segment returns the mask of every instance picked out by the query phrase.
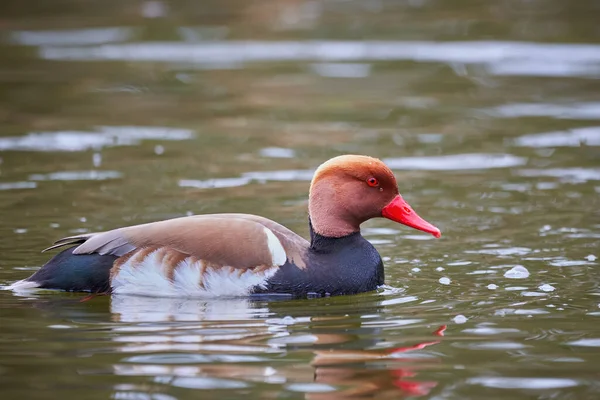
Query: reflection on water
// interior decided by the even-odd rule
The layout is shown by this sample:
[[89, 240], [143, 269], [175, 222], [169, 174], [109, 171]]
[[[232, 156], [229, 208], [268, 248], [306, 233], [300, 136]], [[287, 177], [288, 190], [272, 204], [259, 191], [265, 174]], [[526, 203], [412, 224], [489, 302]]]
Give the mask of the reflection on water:
[[62, 236], [187, 215], [221, 212], [249, 212], [272, 218], [305, 236], [308, 183], [320, 162], [339, 153], [364, 153], [382, 158], [395, 170], [403, 197], [445, 232], [440, 240], [379, 219], [365, 224], [362, 234], [378, 248], [385, 264], [387, 285], [376, 292], [355, 296], [301, 300], [255, 297], [247, 299], [192, 300], [0, 290], [0, 382], [3, 398], [159, 399], [288, 398], [320, 399], [397, 398], [593, 399], [599, 396], [597, 365], [600, 282], [598, 274], [600, 152], [598, 85], [600, 50], [597, 40], [597, 4], [594, 0], [533, 2], [521, 0], [498, 2], [374, 1], [267, 1], [171, 2], [161, 1], [85, 3], [69, 1], [0, 4], [0, 234], [0, 286], [26, 277], [48, 259], [37, 252]]
[[[361, 322], [354, 317], [315, 318], [297, 317], [272, 318], [276, 313], [265, 304], [258, 304], [246, 299], [212, 300], [184, 300], [126, 296], [113, 296], [110, 301], [114, 320], [129, 324], [112, 327], [112, 331], [119, 334], [112, 339], [119, 343], [119, 351], [141, 353], [146, 355], [128, 357], [113, 366], [114, 374], [124, 376], [150, 376], [164, 385], [194, 389], [230, 389], [249, 388], [253, 384], [262, 382], [272, 385], [279, 391], [283, 390], [306, 393], [308, 398], [353, 398], [357, 395], [397, 396], [399, 391], [409, 395], [427, 395], [437, 382], [418, 380], [418, 368], [407, 368], [402, 365], [416, 361], [421, 367], [439, 362], [436, 356], [422, 353], [415, 359], [411, 353], [441, 343], [437, 339], [411, 345], [368, 350], [353, 349], [357, 335], [314, 331], [308, 335], [301, 332], [307, 324], [333, 324], [339, 328], [345, 326], [350, 330], [359, 330], [363, 336], [378, 331], [383, 327], [402, 326], [418, 323], [423, 320], [407, 320], [398, 325], [368, 320]], [[283, 356], [294, 348], [310, 358], [309, 364], [303, 367], [268, 361], [276, 354]], [[387, 373], [357, 369], [356, 365], [366, 363], [389, 364]], [[441, 337], [446, 327], [442, 326], [433, 333]], [[211, 321], [215, 321], [210, 328], [205, 325]], [[318, 350], [325, 345], [329, 350]], [[169, 324], [154, 325], [161, 322]]]
[[118, 320], [124, 322], [150, 322], [173, 321], [198, 321], [241, 320], [268, 316], [268, 308], [262, 309], [256, 309], [248, 299], [230, 299], [208, 300], [178, 299], [116, 295], [111, 297], [111, 311]]

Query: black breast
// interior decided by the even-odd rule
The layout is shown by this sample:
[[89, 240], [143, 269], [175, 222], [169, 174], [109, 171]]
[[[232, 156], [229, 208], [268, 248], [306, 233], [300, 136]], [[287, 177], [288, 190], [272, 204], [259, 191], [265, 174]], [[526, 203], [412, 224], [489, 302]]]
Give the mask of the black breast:
[[305, 296], [311, 293], [322, 295], [332, 295], [353, 294], [375, 290], [380, 285], [384, 283], [384, 276], [383, 265], [379, 254], [375, 248], [358, 232], [339, 238], [324, 237], [311, 231], [312, 240], [311, 245], [306, 254], [306, 268], [302, 269], [295, 265], [288, 262], [269, 280], [266, 289], [258, 289], [254, 293], [288, 293], [297, 296]]

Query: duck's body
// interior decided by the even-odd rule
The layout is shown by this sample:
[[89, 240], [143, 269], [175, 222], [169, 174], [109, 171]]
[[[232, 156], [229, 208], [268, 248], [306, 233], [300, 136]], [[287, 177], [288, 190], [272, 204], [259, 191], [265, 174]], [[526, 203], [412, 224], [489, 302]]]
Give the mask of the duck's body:
[[[61, 239], [49, 249], [69, 245], [77, 245], [61, 252], [28, 279], [14, 283], [13, 288], [42, 288], [155, 296], [188, 297], [243, 296], [260, 293], [283, 293], [296, 296], [353, 294], [373, 290], [384, 282], [383, 265], [377, 250], [361, 236], [359, 226], [366, 219], [383, 216], [439, 236], [439, 230], [418, 217], [400, 197], [393, 174], [378, 160], [362, 156], [341, 156], [327, 162], [318, 169], [312, 182], [309, 204], [311, 238], [310, 242], [281, 225], [266, 218], [247, 214], [214, 214], [180, 218]], [[353, 195], [359, 196], [354, 204], [347, 199]]]

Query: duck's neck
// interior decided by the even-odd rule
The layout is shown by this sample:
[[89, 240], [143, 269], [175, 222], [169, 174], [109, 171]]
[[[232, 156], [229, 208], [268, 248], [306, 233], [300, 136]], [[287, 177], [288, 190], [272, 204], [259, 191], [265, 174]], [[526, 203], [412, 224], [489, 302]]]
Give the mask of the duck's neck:
[[311, 230], [322, 236], [333, 238], [340, 238], [360, 231], [360, 221], [355, 220], [349, 212], [342, 206], [346, 203], [345, 199], [339, 199], [333, 185], [329, 184], [326, 180], [311, 183], [311, 188], [309, 196], [309, 218], [311, 222]]
[[315, 252], [320, 253], [329, 253], [335, 251], [344, 247], [347, 243], [352, 241], [361, 236], [359, 231], [352, 232], [346, 235], [338, 237], [325, 236], [315, 231], [311, 218], [309, 216], [309, 225], [311, 242], [310, 249]]

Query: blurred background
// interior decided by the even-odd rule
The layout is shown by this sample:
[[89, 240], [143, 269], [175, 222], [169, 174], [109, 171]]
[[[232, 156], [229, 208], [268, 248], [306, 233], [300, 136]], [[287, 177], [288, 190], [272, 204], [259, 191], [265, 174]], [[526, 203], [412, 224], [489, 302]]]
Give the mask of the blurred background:
[[[594, 0], [394, 0], [258, 0], [182, 1], [2, 0], [0, 10], [0, 285], [28, 276], [48, 258], [38, 252], [62, 236], [199, 213], [246, 212], [267, 216], [306, 236], [308, 184], [315, 168], [327, 158], [348, 152], [381, 157], [397, 174], [401, 193], [422, 216], [442, 229], [440, 241], [381, 220], [366, 223], [363, 233], [383, 255], [388, 286], [377, 293], [346, 298], [283, 302], [185, 302], [101, 298], [79, 304], [80, 295], [48, 293], [20, 296], [0, 290], [0, 383], [8, 398], [55, 398], [60, 395], [126, 399], [235, 398], [396, 398], [416, 396], [435, 398], [598, 398], [597, 366], [600, 281], [598, 273], [600, 166], [600, 3]], [[405, 357], [391, 356], [384, 350], [433, 340], [432, 331], [449, 323], [446, 337]], [[344, 358], [344, 362], [323, 358], [322, 351]]]

